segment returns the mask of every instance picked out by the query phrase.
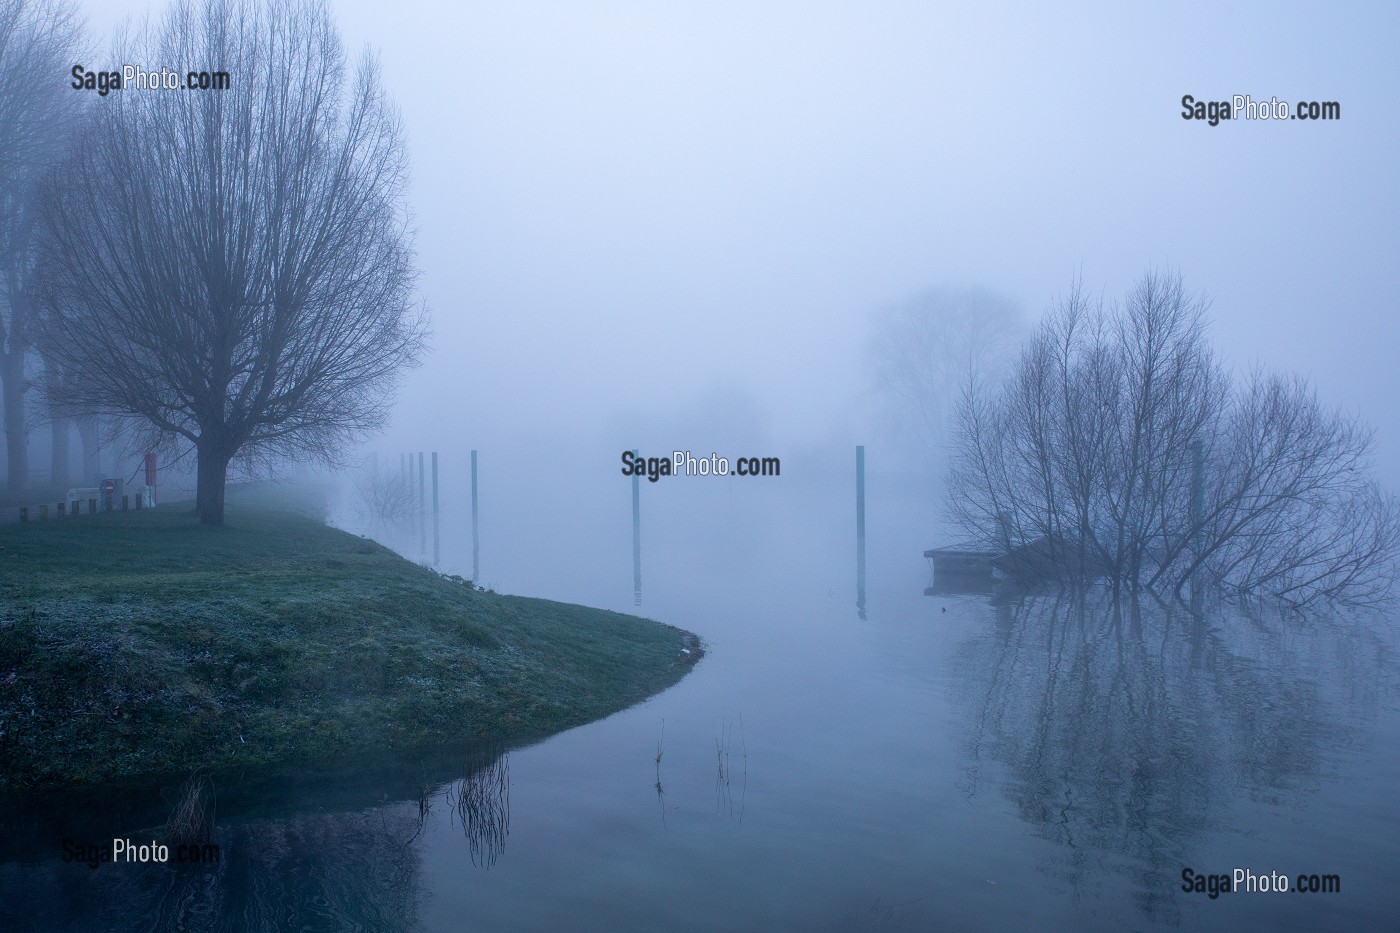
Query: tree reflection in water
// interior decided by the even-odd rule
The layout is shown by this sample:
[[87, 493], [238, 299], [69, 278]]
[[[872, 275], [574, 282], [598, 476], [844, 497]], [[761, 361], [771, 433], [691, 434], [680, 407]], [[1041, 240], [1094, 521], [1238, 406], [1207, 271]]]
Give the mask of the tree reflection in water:
[[[32, 901], [24, 916], [49, 918], [40, 929], [229, 931], [369, 929], [395, 931], [418, 928], [417, 883], [419, 860], [416, 850], [398, 844], [416, 819], [416, 804], [401, 802], [357, 812], [317, 813], [235, 821], [216, 828], [213, 838], [220, 848], [221, 860], [214, 865], [105, 865], [93, 873], [85, 867], [55, 863], [29, 873]], [[40, 909], [45, 891], [65, 904], [59, 917]]]
[[1318, 787], [1337, 748], [1354, 744], [1360, 730], [1355, 711], [1376, 706], [1363, 694], [1378, 689], [1380, 644], [1352, 620], [1306, 621], [1220, 610], [1202, 616], [1177, 608], [1108, 605], [1088, 598], [994, 597], [995, 628], [961, 647], [957, 675], [973, 702], [965, 792], [972, 798], [996, 782], [981, 773], [993, 761], [1010, 772], [1001, 787], [1036, 834], [1063, 847], [1063, 858], [1048, 870], [1068, 883], [1077, 899], [1084, 887], [1114, 872], [1130, 883], [1139, 908], [1155, 922], [1179, 923], [1176, 881], [1205, 832], [1223, 830], [1235, 802], [1297, 807]]

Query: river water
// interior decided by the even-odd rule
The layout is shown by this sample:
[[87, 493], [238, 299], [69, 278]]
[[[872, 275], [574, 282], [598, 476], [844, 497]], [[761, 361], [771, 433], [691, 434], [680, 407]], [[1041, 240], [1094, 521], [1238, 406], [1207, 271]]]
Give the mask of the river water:
[[[52, 821], [8, 815], [31, 839], [10, 839], [0, 857], [1, 929], [591, 930], [1390, 929], [1400, 914], [1400, 687], [1391, 619], [1345, 615], [1308, 619], [1207, 609], [1202, 617], [1152, 604], [1111, 609], [1052, 598], [952, 592], [933, 595], [922, 549], [947, 542], [925, 482], [876, 474], [869, 478], [866, 606], [856, 607], [853, 479], [847, 475], [767, 480], [679, 478], [642, 486], [641, 605], [633, 591], [630, 488], [623, 479], [608, 493], [503, 485], [483, 500], [482, 581], [498, 589], [642, 613], [700, 634], [708, 655], [680, 684], [636, 707], [527, 747], [464, 751], [457, 770], [425, 763], [413, 788], [371, 769], [324, 781], [219, 788], [217, 867], [66, 864], [59, 835], [121, 827], [122, 799], [75, 796]], [[1185, 893], [1186, 870], [1338, 876], [1340, 893]], [[443, 567], [470, 570], [469, 534], [460, 509], [447, 517]], [[509, 501], [532, 501], [531, 513], [509, 515]]]

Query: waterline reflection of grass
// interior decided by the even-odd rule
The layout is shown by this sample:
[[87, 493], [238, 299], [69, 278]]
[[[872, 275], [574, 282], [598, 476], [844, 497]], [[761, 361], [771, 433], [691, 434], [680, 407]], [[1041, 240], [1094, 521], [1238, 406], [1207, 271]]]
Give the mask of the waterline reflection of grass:
[[491, 868], [503, 853], [510, 826], [510, 778], [509, 755], [503, 751], [493, 753], [484, 749], [470, 754], [468, 773], [447, 793], [454, 821], [459, 821], [466, 837], [472, 864], [484, 868]]

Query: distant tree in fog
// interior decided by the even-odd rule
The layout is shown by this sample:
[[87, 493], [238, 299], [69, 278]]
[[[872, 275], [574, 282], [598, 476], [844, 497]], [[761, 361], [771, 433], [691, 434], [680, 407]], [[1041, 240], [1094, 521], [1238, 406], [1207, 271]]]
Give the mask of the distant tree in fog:
[[416, 362], [424, 347], [424, 316], [414, 302], [415, 270], [405, 205], [406, 157], [400, 123], [368, 52], [350, 70], [324, 3], [179, 2], [124, 60], [229, 72], [232, 87], [227, 91], [124, 90], [101, 99], [81, 148], [46, 197], [39, 339], [64, 372], [55, 401], [70, 410], [138, 417], [147, 429], [146, 445], [174, 441], [192, 446], [197, 458], [197, 512], [205, 523], [223, 523], [225, 484], [230, 462], [287, 456], [337, 462], [353, 441], [382, 424], [403, 368]]
[[996, 377], [1009, 362], [1022, 336], [1023, 326], [1017, 306], [1007, 299], [986, 291], [933, 289], [874, 314], [867, 352], [875, 386], [884, 398], [889, 413], [901, 432], [929, 452], [944, 445], [961, 391], [970, 379]]
[[31, 424], [26, 399], [34, 379], [31, 284], [35, 257], [35, 233], [39, 219], [36, 198], [38, 180], [55, 159], [60, 158], [70, 137], [80, 102], [68, 85], [67, 76], [82, 37], [75, 8], [61, 0], [0, 0], [0, 377], [7, 460], [7, 486], [20, 490], [28, 484], [28, 436]]
[[407, 473], [386, 469], [375, 463], [362, 468], [354, 480], [355, 507], [359, 517], [367, 526], [372, 536], [392, 540], [402, 537], [412, 528], [415, 518], [422, 518], [418, 513], [419, 502], [416, 491]]
[[1229, 378], [1206, 345], [1204, 301], [1185, 292], [1179, 275], [1147, 274], [1120, 305], [1107, 310], [1076, 289], [1052, 308], [1008, 378], [996, 387], [971, 387], [960, 404], [948, 490], [949, 515], [976, 542], [1004, 551], [1019, 548], [1053, 577], [1079, 584], [1106, 577], [1117, 588], [1177, 593], [1190, 583], [1207, 583], [1238, 594], [1275, 596], [1299, 606], [1321, 599], [1366, 603], [1383, 599], [1392, 589], [1400, 547], [1400, 506], [1370, 478], [1367, 459], [1373, 433], [1354, 418], [1324, 407], [1304, 379], [1254, 372], [1240, 384]]

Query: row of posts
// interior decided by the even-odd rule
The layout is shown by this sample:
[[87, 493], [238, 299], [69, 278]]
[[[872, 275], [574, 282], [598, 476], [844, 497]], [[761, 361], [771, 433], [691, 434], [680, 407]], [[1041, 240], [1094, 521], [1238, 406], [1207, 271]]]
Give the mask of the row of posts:
[[[72, 512], [68, 513], [66, 501], [56, 502], [56, 515], [59, 520], [70, 514], [75, 517], [81, 514], [81, 499], [74, 499]], [[101, 497], [106, 512], [117, 511], [114, 507], [117, 497], [111, 494]], [[38, 520], [43, 521], [49, 519], [49, 506], [45, 503], [38, 506]], [[30, 507], [23, 506], [19, 508], [20, 522], [26, 523], [30, 521]], [[88, 514], [97, 514], [99, 499], [91, 496], [88, 501]], [[130, 495], [122, 494], [119, 501], [121, 511], [128, 511], [131, 499]], [[143, 493], [138, 492], [135, 497], [135, 510], [141, 510], [144, 505]]]
[[[416, 484], [418, 504], [417, 513], [421, 553], [427, 550], [426, 501], [427, 485], [425, 463], [430, 455], [433, 550], [433, 565], [440, 563], [440, 519], [438, 452], [426, 453], [401, 453], [401, 475], [411, 492]], [[857, 446], [856, 453], [857, 606], [864, 617], [866, 580], [865, 551], [864, 446]], [[472, 547], [472, 581], [479, 580], [478, 452], [474, 448], [470, 453], [470, 480]], [[638, 476], [634, 475], [632, 485], [633, 577], [635, 601], [640, 605], [641, 589], [640, 489]], [[49, 519], [48, 505], [38, 506], [40, 521]], [[57, 504], [57, 517], [65, 518], [66, 503], [60, 500]], [[29, 507], [20, 507], [20, 522], [29, 522]], [[97, 513], [98, 498], [89, 498], [89, 514]], [[128, 510], [129, 497], [123, 493], [120, 498], [120, 511]], [[114, 495], [104, 497], [106, 511], [113, 511]], [[135, 509], [143, 509], [143, 495], [139, 491], [135, 497]], [[74, 500], [73, 516], [79, 514], [81, 500]], [[1193, 489], [1193, 499], [1201, 494]], [[1193, 455], [1199, 459], [1199, 452], [1193, 449]]]
[[[440, 523], [438, 454], [435, 450], [430, 455], [421, 452], [401, 454], [401, 477], [412, 494], [415, 487], [418, 504], [416, 516], [420, 540], [420, 553], [427, 553], [426, 497], [427, 485], [425, 465], [430, 461], [431, 489], [432, 545], [433, 565], [440, 563]], [[478, 451], [474, 449], [470, 451], [471, 475], [472, 581], [479, 580], [478, 466]]]

